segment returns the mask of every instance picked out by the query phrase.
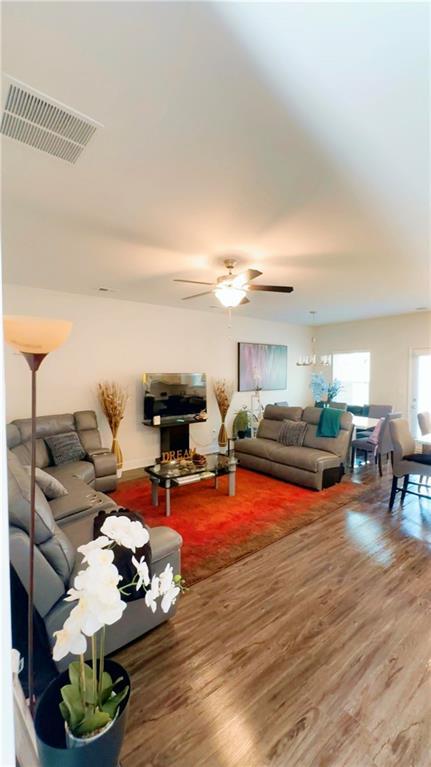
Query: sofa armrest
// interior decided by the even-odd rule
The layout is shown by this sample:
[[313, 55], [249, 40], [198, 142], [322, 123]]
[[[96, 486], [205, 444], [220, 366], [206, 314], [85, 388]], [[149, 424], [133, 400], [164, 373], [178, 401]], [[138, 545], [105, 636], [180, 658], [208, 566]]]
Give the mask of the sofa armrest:
[[117, 464], [115, 455], [105, 447], [87, 451], [88, 460], [93, 463], [96, 478], [116, 474], [117, 470]]

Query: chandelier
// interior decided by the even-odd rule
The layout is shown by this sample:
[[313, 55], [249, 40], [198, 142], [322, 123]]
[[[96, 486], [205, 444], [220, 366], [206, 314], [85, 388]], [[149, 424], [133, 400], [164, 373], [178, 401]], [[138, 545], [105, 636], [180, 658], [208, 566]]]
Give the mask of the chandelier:
[[[330, 366], [331, 362], [331, 355], [324, 355], [316, 356], [316, 338], [313, 334], [311, 341], [312, 341], [312, 351], [310, 355], [301, 355], [296, 364], [298, 366], [317, 366], [326, 367]], [[310, 309], [311, 321], [314, 328], [314, 322], [316, 311]]]

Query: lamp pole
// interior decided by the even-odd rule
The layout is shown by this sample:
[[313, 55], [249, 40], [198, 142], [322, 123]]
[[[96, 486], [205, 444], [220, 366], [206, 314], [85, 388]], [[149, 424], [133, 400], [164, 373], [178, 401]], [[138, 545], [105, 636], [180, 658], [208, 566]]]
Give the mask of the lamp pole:
[[37, 372], [42, 362], [48, 354], [63, 345], [70, 333], [73, 324], [69, 321], [47, 318], [7, 315], [3, 317], [4, 339], [7, 343], [23, 355], [31, 371], [31, 448], [30, 493], [29, 548], [28, 610], [27, 622], [28, 634], [28, 691], [30, 711], [33, 717], [35, 704], [34, 687], [34, 630], [33, 621], [34, 599], [34, 556], [36, 483], [35, 479], [36, 469], [36, 422]]
[[36, 458], [36, 410], [37, 388], [37, 372], [42, 362], [47, 354], [26, 353], [22, 352], [31, 370], [31, 463], [30, 486], [30, 537], [29, 580], [27, 625], [28, 641], [28, 688], [29, 704], [31, 715], [34, 716], [34, 707], [35, 703], [34, 690], [34, 628], [33, 623], [34, 601], [34, 550], [35, 528], [35, 488], [36, 484], [35, 480]]

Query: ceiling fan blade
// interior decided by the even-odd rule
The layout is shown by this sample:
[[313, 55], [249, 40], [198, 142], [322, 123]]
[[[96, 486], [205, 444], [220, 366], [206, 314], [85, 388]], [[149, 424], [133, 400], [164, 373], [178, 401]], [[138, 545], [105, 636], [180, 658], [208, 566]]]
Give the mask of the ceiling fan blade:
[[250, 301], [246, 296], [240, 301], [239, 305], [246, 304], [246, 303], [250, 303]]
[[183, 279], [175, 279], [173, 281], [182, 283], [195, 284], [208, 285], [212, 285], [215, 283], [209, 282], [199, 281]]
[[252, 280], [258, 277], [263, 273], [258, 270], [254, 269], [248, 269], [236, 275], [235, 275], [231, 281], [232, 286], [236, 287], [240, 287], [245, 285]]
[[197, 297], [206, 296], [204, 295], [209, 295], [214, 291], [206, 291], [201, 293], [188, 296], [182, 298], [183, 302], [185, 300], [193, 299]]
[[276, 286], [270, 285], [250, 284], [248, 288], [251, 291], [261, 291], [272, 292], [289, 293], [293, 292], [294, 288], [289, 286]]

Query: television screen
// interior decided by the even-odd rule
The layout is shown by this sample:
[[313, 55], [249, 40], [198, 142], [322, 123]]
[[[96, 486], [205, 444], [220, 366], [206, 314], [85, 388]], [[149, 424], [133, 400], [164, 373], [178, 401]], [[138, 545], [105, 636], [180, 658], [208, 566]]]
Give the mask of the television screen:
[[207, 398], [206, 373], [151, 374], [146, 372], [143, 376], [144, 392], [144, 423], [152, 425], [154, 416], [160, 416], [161, 422], [189, 421], [206, 420]]
[[238, 342], [238, 391], [269, 390], [287, 390], [287, 346], [281, 345]]

